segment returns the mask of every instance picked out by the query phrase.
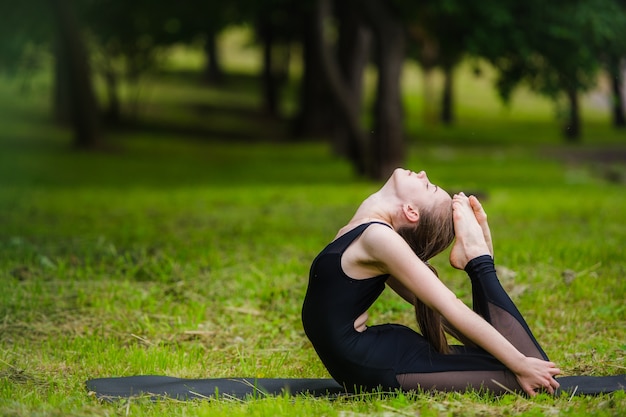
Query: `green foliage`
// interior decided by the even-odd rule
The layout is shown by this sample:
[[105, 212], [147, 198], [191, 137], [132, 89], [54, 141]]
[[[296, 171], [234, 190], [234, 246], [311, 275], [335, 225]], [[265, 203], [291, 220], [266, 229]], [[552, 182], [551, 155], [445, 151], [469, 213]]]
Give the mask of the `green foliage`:
[[52, 12], [48, 1], [36, 0], [28, 0], [21, 2], [1, 2], [0, 7], [0, 14], [3, 20], [0, 30], [0, 72], [24, 75], [24, 72], [32, 73], [40, 69], [43, 64], [45, 57], [42, 51], [49, 46], [54, 33], [53, 20], [50, 16]]
[[[508, 12], [511, 18], [506, 30], [498, 30], [498, 39], [483, 39], [488, 45], [483, 56], [491, 60], [500, 72], [498, 87], [504, 99], [508, 98], [513, 89], [522, 81], [527, 81], [533, 89], [554, 98], [567, 89], [582, 91], [592, 88], [603, 55], [624, 37], [626, 18], [621, 8], [615, 0], [596, 0], [598, 1], [524, 2], [509, 2]], [[484, 44], [478, 43], [478, 49], [483, 50]], [[491, 34], [497, 29], [493, 28]]]

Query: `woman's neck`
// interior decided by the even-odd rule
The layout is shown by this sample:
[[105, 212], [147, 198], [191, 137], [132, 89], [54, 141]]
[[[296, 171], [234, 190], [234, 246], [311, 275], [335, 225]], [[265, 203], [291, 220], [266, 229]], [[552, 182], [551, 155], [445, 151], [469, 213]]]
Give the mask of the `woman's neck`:
[[394, 209], [392, 208], [393, 203], [379, 192], [378, 192], [371, 195], [362, 202], [349, 223], [351, 225], [360, 224], [372, 221], [380, 221], [390, 225], [391, 227], [395, 229]]

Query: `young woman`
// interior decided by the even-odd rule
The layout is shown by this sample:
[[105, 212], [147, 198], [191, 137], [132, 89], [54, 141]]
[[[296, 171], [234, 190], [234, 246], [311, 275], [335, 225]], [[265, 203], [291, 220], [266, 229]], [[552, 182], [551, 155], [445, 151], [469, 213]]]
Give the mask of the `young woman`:
[[[508, 390], [525, 392], [531, 396], [542, 390], [552, 393], [560, 386], [553, 377], [561, 372], [547, 357], [535, 339], [523, 318], [498, 281], [493, 262], [493, 253], [487, 217], [478, 200], [460, 193], [452, 198], [443, 190], [430, 182], [425, 172], [397, 169], [381, 189], [364, 200], [349, 223], [339, 231], [335, 239], [317, 256], [312, 265], [302, 312], [304, 330], [332, 377], [349, 389], [364, 388], [446, 390], [486, 389], [498, 393]], [[367, 327], [368, 309], [385, 288], [385, 283], [415, 307], [422, 334], [398, 323]], [[449, 261], [453, 267], [466, 270], [472, 283], [473, 311], [455, 296], [439, 279], [427, 261], [450, 245], [454, 239]], [[447, 346], [444, 329], [463, 342], [465, 346]]]

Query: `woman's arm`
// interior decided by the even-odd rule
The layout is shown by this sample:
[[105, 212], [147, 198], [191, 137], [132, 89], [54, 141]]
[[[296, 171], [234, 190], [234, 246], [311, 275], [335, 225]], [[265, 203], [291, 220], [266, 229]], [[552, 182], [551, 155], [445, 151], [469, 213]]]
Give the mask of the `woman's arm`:
[[457, 298], [413, 252], [405, 241], [390, 228], [373, 225], [362, 234], [361, 241], [364, 249], [381, 268], [381, 272], [390, 274], [403, 286], [427, 305], [442, 314], [453, 327], [457, 329], [469, 339], [489, 352], [517, 375], [520, 385], [530, 395], [534, 395], [534, 389], [545, 388], [551, 393], [558, 385], [552, 377], [559, 372], [552, 363], [524, 356], [505, 338], [494, 328]]
[[386, 282], [387, 285], [402, 298], [407, 302], [413, 306], [416, 296], [409, 290], [399, 281], [393, 276], [389, 276]]

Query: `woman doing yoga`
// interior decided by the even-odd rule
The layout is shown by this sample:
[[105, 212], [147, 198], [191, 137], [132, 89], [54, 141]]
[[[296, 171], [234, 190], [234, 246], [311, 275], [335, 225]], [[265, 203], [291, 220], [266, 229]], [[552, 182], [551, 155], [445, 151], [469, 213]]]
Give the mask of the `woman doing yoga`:
[[[532, 396], [541, 391], [552, 393], [560, 386], [553, 377], [561, 372], [547, 357], [519, 312], [498, 281], [493, 261], [493, 252], [486, 214], [478, 200], [460, 193], [452, 198], [444, 190], [429, 182], [426, 173], [397, 169], [381, 189], [364, 200], [349, 223], [339, 231], [335, 239], [317, 256], [312, 265], [302, 312], [304, 329], [320, 358], [334, 379], [348, 388], [364, 388], [446, 390], [487, 389], [492, 392], [523, 391]], [[414, 306], [422, 335], [403, 325], [393, 324], [367, 326], [368, 309], [385, 288], [386, 284]], [[451, 265], [468, 273], [472, 287], [473, 311], [455, 296], [439, 279], [427, 261], [450, 245], [455, 240], [449, 256]], [[463, 342], [464, 346], [447, 346], [444, 330]]]

